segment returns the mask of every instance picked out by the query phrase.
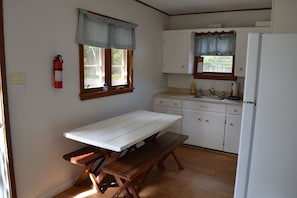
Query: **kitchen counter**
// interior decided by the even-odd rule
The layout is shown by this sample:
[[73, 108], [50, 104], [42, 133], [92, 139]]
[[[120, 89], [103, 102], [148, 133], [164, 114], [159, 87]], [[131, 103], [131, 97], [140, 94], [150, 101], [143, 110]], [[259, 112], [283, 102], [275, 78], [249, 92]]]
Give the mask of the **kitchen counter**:
[[219, 100], [203, 98], [194, 98], [194, 96], [187, 94], [181, 94], [175, 93], [163, 92], [165, 93], [160, 93], [155, 95], [155, 97], [163, 97], [172, 99], [176, 99], [192, 101], [208, 102], [209, 103], [233, 105], [242, 105], [243, 101], [241, 100], [228, 100], [230, 99]]

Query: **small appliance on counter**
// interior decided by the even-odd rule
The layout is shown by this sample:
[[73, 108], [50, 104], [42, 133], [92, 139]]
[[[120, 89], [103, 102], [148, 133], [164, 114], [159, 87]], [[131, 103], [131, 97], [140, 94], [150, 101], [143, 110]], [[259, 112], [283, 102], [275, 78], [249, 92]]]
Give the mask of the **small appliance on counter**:
[[227, 96], [227, 99], [234, 100], [240, 100], [241, 98], [239, 95], [239, 83], [237, 82], [232, 82], [231, 85], [231, 94], [228, 98]]

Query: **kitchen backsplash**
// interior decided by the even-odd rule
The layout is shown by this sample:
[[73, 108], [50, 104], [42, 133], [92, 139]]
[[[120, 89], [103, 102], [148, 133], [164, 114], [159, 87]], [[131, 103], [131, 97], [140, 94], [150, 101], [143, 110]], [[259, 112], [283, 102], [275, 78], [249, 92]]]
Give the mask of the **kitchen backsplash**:
[[[193, 82], [195, 82], [197, 90], [198, 89], [204, 90], [202, 91], [206, 93], [208, 89], [212, 87], [214, 88], [215, 92], [216, 95], [220, 95], [223, 90], [227, 96], [229, 96], [231, 91], [231, 82], [233, 81], [219, 80], [214, 80], [198, 79], [194, 79], [192, 75], [182, 74], [168, 74], [168, 91], [170, 92], [183, 93], [189, 93], [192, 81]], [[239, 95], [242, 96], [244, 84], [244, 78], [238, 76], [237, 81], [239, 84]]]

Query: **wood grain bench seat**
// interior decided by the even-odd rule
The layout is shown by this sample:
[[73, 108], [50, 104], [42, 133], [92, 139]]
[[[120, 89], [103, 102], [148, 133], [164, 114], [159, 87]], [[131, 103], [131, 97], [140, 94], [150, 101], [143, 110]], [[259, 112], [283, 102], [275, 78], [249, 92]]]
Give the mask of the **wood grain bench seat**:
[[104, 157], [97, 147], [90, 146], [86, 146], [84, 147], [69, 153], [63, 155], [63, 159], [67, 160], [68, 161], [73, 164], [84, 167], [84, 169], [78, 179], [76, 180], [75, 185], [78, 185], [84, 180], [85, 176], [92, 172], [92, 168], [97, 160], [101, 159], [104, 160]]
[[120, 187], [113, 197], [118, 197], [124, 189], [128, 193], [132, 193], [133, 197], [139, 197], [138, 193], [132, 184], [137, 177], [143, 174], [142, 180], [138, 188], [140, 188], [148, 174], [155, 164], [160, 164], [171, 154], [172, 154], [177, 163], [178, 167], [183, 170], [182, 166], [176, 157], [174, 153], [174, 149], [179, 145], [183, 143], [189, 136], [174, 133], [170, 132], [166, 132], [166, 133], [158, 137], [154, 140], [137, 149], [106, 165], [102, 167], [102, 172], [101, 176], [105, 177], [105, 174], [113, 175], [116, 179]]

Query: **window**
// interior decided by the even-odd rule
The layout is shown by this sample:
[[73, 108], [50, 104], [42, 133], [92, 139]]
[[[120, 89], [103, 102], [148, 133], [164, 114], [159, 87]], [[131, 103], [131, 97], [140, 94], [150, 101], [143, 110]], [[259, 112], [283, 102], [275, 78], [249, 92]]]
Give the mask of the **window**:
[[[133, 91], [133, 81], [132, 64], [133, 50], [109, 49], [101, 48], [85, 45], [80, 45], [80, 69], [81, 73], [80, 78], [81, 87], [80, 96], [82, 100], [113, 95], [131, 92]], [[106, 90], [103, 89], [105, 82], [109, 88]]]
[[195, 50], [194, 73], [194, 78], [203, 79], [233, 80], [236, 80], [236, 77], [234, 75], [235, 41], [236, 37], [235, 36], [235, 32], [216, 32], [214, 33], [197, 33], [195, 37]]
[[76, 38], [79, 45], [80, 71], [80, 98], [83, 100], [101, 97], [119, 94], [133, 92], [133, 50], [135, 47], [135, 33], [134, 29], [136, 25], [116, 19], [104, 16], [80, 9], [79, 12], [79, 18], [77, 38]]

